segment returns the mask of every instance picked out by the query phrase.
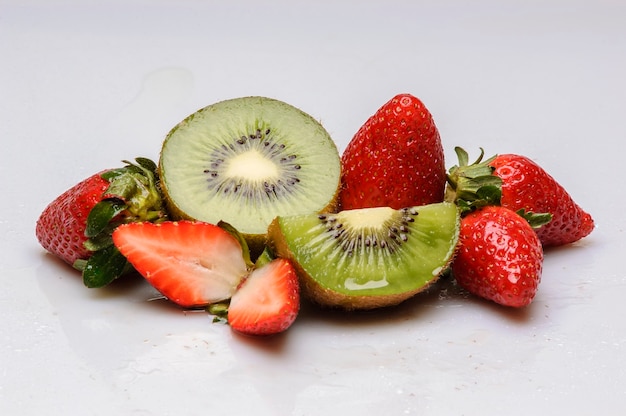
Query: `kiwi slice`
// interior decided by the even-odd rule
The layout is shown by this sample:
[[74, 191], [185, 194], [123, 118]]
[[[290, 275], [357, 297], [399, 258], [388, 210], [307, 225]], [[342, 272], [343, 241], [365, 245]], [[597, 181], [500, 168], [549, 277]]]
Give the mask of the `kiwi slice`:
[[396, 210], [386, 207], [347, 210], [334, 214], [285, 216], [276, 218], [269, 227], [269, 240], [276, 255], [290, 259], [294, 264], [302, 281], [302, 292], [318, 303], [350, 310], [355, 309], [370, 309], [398, 304], [423, 290], [436, 281], [451, 261], [457, 245], [460, 220], [459, 211], [455, 204], [445, 202]]
[[340, 179], [340, 157], [336, 146], [325, 128], [308, 114], [282, 101], [264, 97], [243, 97], [224, 101], [203, 108], [187, 117], [170, 131], [164, 140], [159, 161], [161, 185], [168, 208], [174, 218], [198, 220], [212, 223], [227, 222], [244, 235], [253, 253], [259, 254], [265, 242], [268, 225], [277, 216], [335, 211]]

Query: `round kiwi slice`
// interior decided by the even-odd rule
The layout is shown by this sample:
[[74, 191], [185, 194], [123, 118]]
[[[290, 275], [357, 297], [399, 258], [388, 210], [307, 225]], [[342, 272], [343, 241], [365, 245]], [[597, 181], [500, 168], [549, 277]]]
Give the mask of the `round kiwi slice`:
[[159, 161], [161, 185], [167, 205], [174, 218], [198, 220], [213, 223], [221, 221], [229, 223], [244, 235], [253, 252], [260, 253], [264, 244], [268, 226], [275, 216], [327, 212], [335, 210], [340, 180], [340, 158], [336, 145], [322, 125], [306, 113], [282, 101], [264, 97], [244, 97], [223, 101], [203, 108], [189, 116], [170, 131], [164, 140]]
[[370, 309], [398, 304], [426, 288], [435, 281], [447, 267], [454, 255], [458, 240], [460, 219], [458, 207], [451, 203], [444, 202], [434, 204], [397, 210], [387, 207], [347, 210], [334, 214], [285, 216], [276, 218], [269, 227], [269, 241], [275, 254], [290, 259], [294, 264], [302, 281], [302, 292], [321, 305], [340, 307], [346, 309]]

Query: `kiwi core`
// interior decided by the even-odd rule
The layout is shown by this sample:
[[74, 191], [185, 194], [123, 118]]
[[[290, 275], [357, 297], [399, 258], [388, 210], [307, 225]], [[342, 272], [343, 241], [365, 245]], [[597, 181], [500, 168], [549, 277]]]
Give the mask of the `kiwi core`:
[[262, 182], [265, 180], [274, 180], [279, 178], [279, 172], [277, 166], [273, 163], [265, 158], [256, 150], [250, 150], [235, 157], [231, 162], [226, 170], [226, 175], [235, 178], [256, 182]]
[[348, 214], [344, 211], [337, 214], [337, 217], [342, 220], [342, 222], [347, 223], [354, 230], [365, 230], [378, 228], [394, 217], [395, 211], [389, 207], [378, 207], [367, 210], [355, 210]]

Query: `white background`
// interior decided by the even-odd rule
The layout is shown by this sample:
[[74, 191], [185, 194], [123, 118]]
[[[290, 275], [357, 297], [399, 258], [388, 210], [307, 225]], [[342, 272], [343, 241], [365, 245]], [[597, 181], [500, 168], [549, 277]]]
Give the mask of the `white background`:
[[[624, 246], [624, 192], [621, 183], [625, 151], [626, 69], [626, 3], [619, 0], [441, 1], [242, 1], [158, 0], [70, 1], [0, 1], [0, 415], [105, 415], [246, 414], [273, 415], [367, 414], [462, 415], [493, 414], [624, 414], [626, 389], [626, 344]], [[157, 159], [162, 139], [171, 127], [196, 109], [223, 99], [260, 94], [291, 103], [322, 121], [342, 150], [358, 128], [377, 108], [399, 92], [410, 92], [425, 101], [440, 129], [449, 168], [455, 162], [453, 147], [460, 144], [474, 156], [482, 145], [488, 154], [514, 152], [531, 157], [562, 183], [596, 221], [596, 230], [580, 243], [546, 252], [543, 280], [533, 305], [516, 312], [465, 296], [446, 283], [394, 309], [363, 314], [330, 313], [305, 305], [299, 319], [284, 336], [261, 340], [238, 337], [203, 313], [185, 313], [164, 302], [149, 301], [155, 293], [142, 281], [130, 279], [103, 290], [84, 289], [77, 273], [44, 253], [33, 235], [36, 217], [53, 198], [86, 176], [139, 155]]]

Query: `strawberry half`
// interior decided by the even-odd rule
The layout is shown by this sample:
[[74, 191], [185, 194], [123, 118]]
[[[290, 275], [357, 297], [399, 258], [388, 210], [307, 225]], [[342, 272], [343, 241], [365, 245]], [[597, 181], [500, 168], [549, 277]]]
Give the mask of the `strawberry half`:
[[201, 222], [184, 221], [174, 222], [168, 221], [157, 224], [149, 223], [132, 223], [119, 226], [113, 233], [112, 237], [115, 245], [141, 275], [162, 294], [171, 301], [184, 308], [199, 308], [228, 299], [234, 294], [238, 286], [247, 274], [249, 266], [244, 248], [237, 238], [220, 226]]
[[300, 303], [300, 296], [298, 279], [294, 268], [288, 260], [281, 258], [277, 258], [252, 271], [248, 278], [244, 280], [239, 288], [232, 297], [228, 310], [227, 319], [231, 328], [240, 333], [248, 335], [270, 335], [282, 332], [289, 328], [298, 315]]
[[531, 224], [535, 229], [544, 247], [564, 245], [580, 240], [590, 234], [594, 228], [593, 218], [578, 205], [564, 187], [536, 163], [527, 157], [514, 154], [502, 154], [483, 160], [483, 150], [476, 162], [469, 164], [466, 151], [457, 147], [456, 151], [460, 164], [451, 168], [448, 175], [449, 186], [447, 199], [453, 200], [464, 209], [471, 209], [486, 205], [500, 205], [520, 213], [529, 213], [536, 214], [526, 218], [532, 218]]
[[459, 248], [451, 268], [457, 283], [471, 293], [505, 306], [522, 307], [531, 303], [535, 296], [541, 279], [543, 264], [543, 251], [538, 236], [526, 220], [513, 211], [499, 206], [486, 206], [468, 214], [462, 219], [459, 240]]
[[359, 129], [346, 148], [342, 156], [342, 188], [339, 194], [341, 210], [385, 206], [389, 206], [395, 209], [440, 202], [443, 200], [446, 181], [446, 173], [443, 148], [438, 130], [429, 111], [419, 99], [409, 94], [399, 94], [385, 104]]
[[91, 176], [72, 187], [56, 198], [44, 209], [36, 223], [36, 237], [43, 248], [82, 272], [84, 284], [89, 287], [102, 287], [132, 269], [113, 245], [111, 238], [112, 230], [123, 223], [142, 221], [163, 221], [166, 216], [157, 186], [158, 177], [156, 171], [156, 165], [150, 159], [136, 158], [136, 164], [127, 161], [125, 167], [106, 170]]

